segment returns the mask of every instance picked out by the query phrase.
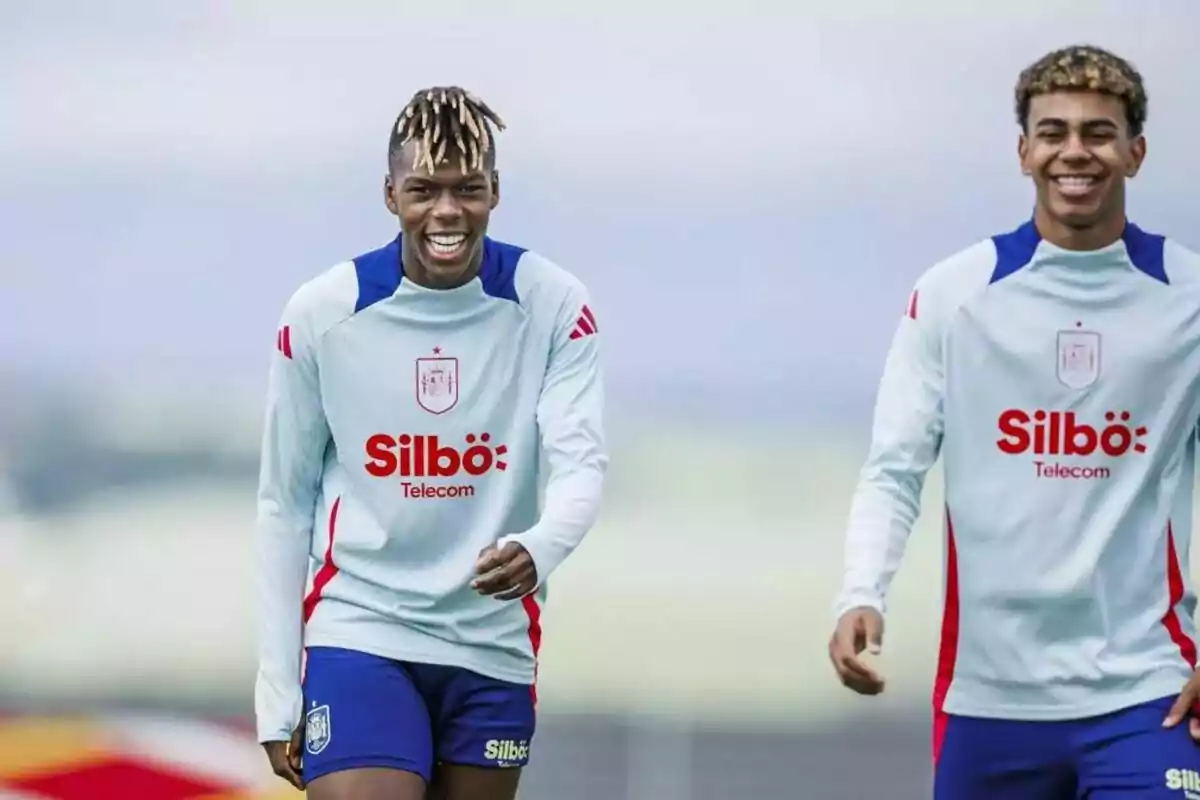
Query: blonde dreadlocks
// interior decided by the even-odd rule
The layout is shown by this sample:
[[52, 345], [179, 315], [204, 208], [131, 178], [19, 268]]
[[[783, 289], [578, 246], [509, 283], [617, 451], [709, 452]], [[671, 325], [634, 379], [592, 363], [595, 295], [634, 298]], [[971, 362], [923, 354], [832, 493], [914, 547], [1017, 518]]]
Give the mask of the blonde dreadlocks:
[[505, 130], [505, 123], [487, 104], [462, 88], [450, 86], [429, 88], [416, 93], [397, 118], [389, 142], [389, 162], [410, 142], [414, 143], [413, 170], [423, 165], [431, 174], [438, 165], [448, 162], [451, 154], [456, 155], [460, 169], [464, 175], [470, 170], [481, 169], [485, 164], [494, 163], [494, 136], [492, 125], [498, 130]]

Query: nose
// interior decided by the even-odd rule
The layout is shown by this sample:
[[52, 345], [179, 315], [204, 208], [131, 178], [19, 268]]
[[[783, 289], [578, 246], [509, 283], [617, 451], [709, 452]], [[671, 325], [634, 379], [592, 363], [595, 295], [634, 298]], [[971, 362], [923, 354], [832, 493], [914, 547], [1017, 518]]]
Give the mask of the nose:
[[431, 213], [437, 220], [454, 220], [461, 216], [462, 210], [461, 206], [457, 199], [451, 191], [442, 191], [438, 196], [435, 202]]
[[1062, 151], [1061, 156], [1064, 160], [1085, 160], [1091, 157], [1091, 153], [1085, 146], [1082, 138], [1077, 132], [1072, 132], [1067, 138]]

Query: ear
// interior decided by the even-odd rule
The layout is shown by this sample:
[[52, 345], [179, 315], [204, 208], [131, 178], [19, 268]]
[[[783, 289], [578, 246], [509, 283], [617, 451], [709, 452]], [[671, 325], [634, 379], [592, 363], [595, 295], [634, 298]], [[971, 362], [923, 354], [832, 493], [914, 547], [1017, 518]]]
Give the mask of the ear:
[[500, 199], [500, 177], [498, 171], [493, 170], [491, 175], [492, 189], [490, 204], [490, 209], [495, 209], [499, 203]]
[[1136, 177], [1145, 159], [1147, 152], [1147, 145], [1145, 135], [1139, 135], [1132, 140], [1130, 144], [1130, 153], [1131, 157], [1126, 169], [1126, 178], [1132, 178]]
[[1032, 169], [1028, 164], [1027, 160], [1029, 152], [1029, 139], [1023, 132], [1019, 137], [1018, 142], [1018, 155], [1022, 173], [1024, 176], [1032, 176]]
[[395, 187], [393, 179], [390, 173], [385, 175], [383, 187], [385, 206], [392, 215], [399, 216], [399, 211], [395, 195]]

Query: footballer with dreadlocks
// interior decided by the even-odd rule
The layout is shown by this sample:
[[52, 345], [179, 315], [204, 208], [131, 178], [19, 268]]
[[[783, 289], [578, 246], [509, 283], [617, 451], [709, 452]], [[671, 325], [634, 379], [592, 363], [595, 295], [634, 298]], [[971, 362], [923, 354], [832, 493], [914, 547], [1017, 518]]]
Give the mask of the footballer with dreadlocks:
[[487, 104], [457, 86], [418, 91], [391, 127], [384, 204], [399, 220], [400, 233], [389, 244], [319, 273], [291, 296], [279, 322], [269, 379], [256, 525], [260, 654], [256, 690], [257, 732], [275, 772], [315, 800], [512, 800], [534, 743], [537, 662], [547, 578], [575, 549], [597, 518], [608, 458], [602, 427], [603, 392], [597, 320], [583, 282], [539, 253], [488, 236], [489, 219], [500, 198], [495, 136], [505, 125]]
[[[494, 135], [491, 126], [503, 131], [504, 123], [486, 104], [460, 89], [454, 87], [422, 91], [406, 106], [393, 127], [388, 148], [389, 171], [384, 182], [386, 208], [400, 218], [406, 276], [423, 285], [435, 288], [452, 288], [473, 278], [482, 263], [482, 245], [490, 213], [499, 201], [499, 178], [495, 165]], [[432, 213], [440, 190], [449, 192], [458, 199], [451, 208], [460, 212], [451, 219]]]
[[1190, 560], [1197, 421], [1200, 417], [1200, 256], [1172, 239], [1147, 232], [1127, 219], [1126, 190], [1146, 159], [1147, 96], [1142, 76], [1128, 61], [1099, 47], [1078, 44], [1048, 53], [1022, 72], [1016, 86], [1017, 155], [1035, 200], [1032, 217], [1015, 229], [981, 241], [924, 272], [908, 299], [880, 383], [870, 453], [852, 502], [845, 545], [845, 570], [828, 654], [842, 683], [859, 694], [876, 695], [885, 689], [878, 667], [860, 655], [882, 647], [886, 595], [920, 508], [923, 479], [940, 455], [944, 458], [945, 604], [934, 692], [934, 797], [938, 800], [1172, 800], [1200, 796], [1200, 690]]

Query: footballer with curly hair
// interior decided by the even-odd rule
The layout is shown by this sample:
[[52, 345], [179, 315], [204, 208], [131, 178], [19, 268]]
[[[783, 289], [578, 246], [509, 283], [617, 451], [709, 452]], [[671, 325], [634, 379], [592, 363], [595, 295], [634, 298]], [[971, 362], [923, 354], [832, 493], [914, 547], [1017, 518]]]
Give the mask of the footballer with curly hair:
[[1200, 722], [1192, 711], [1200, 693], [1190, 560], [1197, 422], [1200, 417], [1200, 257], [1172, 239], [1145, 230], [1126, 218], [1127, 189], [1146, 159], [1147, 95], [1142, 75], [1126, 60], [1097, 46], [1078, 45], [1050, 52], [1022, 72], [1015, 89], [1019, 163], [1036, 196], [1032, 218], [1015, 229], [979, 242], [925, 271], [910, 294], [885, 365], [877, 399], [871, 447], [851, 504], [845, 543], [845, 568], [828, 655], [842, 683], [859, 694], [876, 695], [885, 688], [878, 666], [862, 656], [882, 648], [886, 596], [919, 510], [925, 476], [940, 456], [944, 464], [945, 600], [933, 701], [936, 800], [1172, 800], [1200, 795]]

